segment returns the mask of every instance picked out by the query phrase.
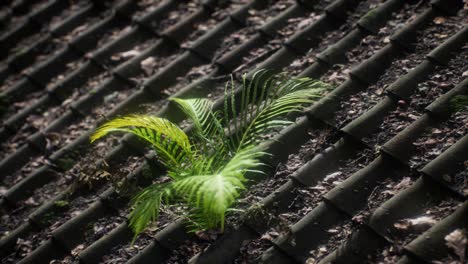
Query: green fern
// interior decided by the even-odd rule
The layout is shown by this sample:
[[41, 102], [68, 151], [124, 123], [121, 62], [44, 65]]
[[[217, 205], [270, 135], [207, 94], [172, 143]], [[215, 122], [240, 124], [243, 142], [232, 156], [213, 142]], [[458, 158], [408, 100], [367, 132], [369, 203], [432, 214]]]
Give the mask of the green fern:
[[149, 142], [153, 147], [161, 160], [165, 165], [173, 170], [182, 171], [185, 165], [192, 161], [193, 157], [192, 147], [186, 134], [176, 125], [166, 119], [152, 116], [142, 115], [133, 115], [115, 119], [106, 123], [96, 130], [96, 131], [91, 137], [91, 143], [111, 132], [119, 131], [132, 133], [141, 138]]
[[215, 104], [207, 99], [172, 99], [181, 109], [192, 123], [191, 138], [176, 125], [163, 118], [145, 115], [133, 115], [112, 120], [99, 127], [91, 138], [92, 142], [112, 132], [129, 132], [150, 143], [156, 152], [159, 159], [167, 168], [172, 181], [168, 183], [150, 185], [133, 198], [134, 206], [129, 223], [135, 233], [135, 237], [145, 229], [149, 223], [158, 220], [161, 204], [179, 203], [191, 208], [186, 215], [192, 226], [197, 230], [221, 227], [223, 231], [226, 213], [234, 204], [245, 188], [246, 180], [245, 176], [247, 172], [262, 173], [255, 169], [262, 165], [261, 158], [268, 153], [263, 152], [262, 144], [265, 140], [265, 136], [273, 130], [282, 128], [292, 123], [284, 118], [288, 113], [302, 111], [305, 106], [320, 98], [325, 91], [330, 88], [327, 84], [307, 78], [288, 79], [282, 74], [276, 74], [267, 70], [261, 70], [254, 73], [250, 82], [243, 76], [243, 86], [237, 91], [233, 80], [226, 85], [223, 109], [214, 110]]

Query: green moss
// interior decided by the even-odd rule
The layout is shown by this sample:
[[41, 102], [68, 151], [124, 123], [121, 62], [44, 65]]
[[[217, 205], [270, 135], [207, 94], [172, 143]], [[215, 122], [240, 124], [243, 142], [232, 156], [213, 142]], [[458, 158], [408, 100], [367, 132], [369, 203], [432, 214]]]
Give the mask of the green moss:
[[453, 112], [458, 112], [464, 110], [468, 105], [468, 95], [458, 95], [453, 97], [450, 101], [450, 107]]
[[365, 19], [369, 19], [373, 18], [377, 16], [378, 12], [374, 9], [375, 10], [372, 10], [366, 13], [364, 16]]
[[55, 201], [54, 204], [55, 206], [63, 208], [63, 207], [67, 207], [69, 206], [69, 202], [64, 200], [57, 200], [59, 201]]
[[45, 214], [44, 214], [40, 220], [40, 224], [45, 225], [49, 225], [52, 221], [55, 217], [56, 219], [56, 213], [54, 212], [49, 212]]
[[80, 157], [81, 157], [84, 149], [86, 149], [86, 147], [85, 146], [81, 146], [77, 149], [75, 149], [70, 151], [65, 154], [62, 158], [58, 159], [57, 164], [58, 167], [63, 170], [68, 170], [72, 168]]
[[66, 158], [68, 157], [60, 159], [57, 162], [57, 166], [61, 169], [65, 171], [71, 169], [74, 165], [76, 161], [72, 158]]
[[147, 179], [148, 179], [152, 178], [153, 174], [152, 170], [151, 169], [149, 165], [145, 164], [142, 169], [142, 176]]

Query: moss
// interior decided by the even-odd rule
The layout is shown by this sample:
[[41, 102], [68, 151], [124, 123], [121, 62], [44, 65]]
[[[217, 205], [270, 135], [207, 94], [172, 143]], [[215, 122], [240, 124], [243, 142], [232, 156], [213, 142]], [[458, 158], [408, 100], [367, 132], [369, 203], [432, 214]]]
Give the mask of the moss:
[[69, 202], [64, 200], [57, 200], [59, 201], [55, 201], [54, 204], [56, 206], [61, 208], [66, 207], [70, 206], [69, 205]]
[[364, 15], [362, 19], [366, 20], [370, 19], [374, 19], [378, 14], [378, 13], [375, 9], [373, 10], [372, 10], [368, 12]]
[[45, 225], [43, 226], [50, 225], [53, 219], [56, 218], [56, 213], [54, 212], [48, 212], [46, 213], [42, 216], [40, 220], [40, 224]]
[[71, 169], [74, 165], [76, 161], [72, 158], [62, 158], [57, 161], [57, 165], [60, 169], [65, 171]]
[[14, 56], [19, 56], [23, 55], [29, 51], [29, 48], [27, 47], [21, 47], [23, 48], [13, 50], [12, 52], [14, 53]]
[[464, 110], [468, 105], [468, 95], [458, 95], [453, 97], [450, 101], [450, 109], [454, 112], [458, 112]]
[[146, 179], [151, 179], [153, 176], [153, 172], [150, 167], [146, 164], [145, 164], [142, 169], [142, 176]]
[[85, 147], [81, 147], [81, 145], [78, 149], [72, 150], [66, 153], [63, 158], [58, 159], [57, 164], [58, 167], [63, 170], [68, 170], [72, 168], [82, 155], [83, 150], [87, 148]]

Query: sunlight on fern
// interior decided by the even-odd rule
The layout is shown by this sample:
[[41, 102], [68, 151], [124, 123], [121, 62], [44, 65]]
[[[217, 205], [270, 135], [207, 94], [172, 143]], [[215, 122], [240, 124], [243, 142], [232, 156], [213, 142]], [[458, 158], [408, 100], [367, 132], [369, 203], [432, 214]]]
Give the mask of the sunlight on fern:
[[224, 229], [225, 216], [245, 189], [246, 173], [263, 173], [257, 169], [262, 165], [261, 158], [268, 154], [263, 151], [265, 136], [292, 123], [284, 117], [291, 113], [303, 111], [305, 107], [322, 97], [324, 92], [331, 88], [328, 84], [307, 78], [286, 78], [284, 74], [275, 74], [267, 69], [255, 72], [250, 81], [244, 75], [241, 89], [236, 90], [234, 80], [227, 83], [221, 109], [214, 109], [215, 103], [206, 98], [185, 99], [175, 98], [171, 100], [177, 104], [192, 124], [190, 137], [175, 124], [161, 117], [145, 115], [132, 115], [114, 119], [99, 127], [91, 137], [91, 143], [113, 132], [127, 132], [135, 135], [150, 144], [155, 151], [160, 162], [166, 166], [172, 181], [162, 184], [154, 184], [144, 189], [133, 198], [133, 208], [129, 222], [136, 236], [143, 231], [152, 221], [157, 221], [162, 203], [167, 204], [181, 204], [191, 209], [186, 215], [191, 226], [198, 230], [216, 228]]

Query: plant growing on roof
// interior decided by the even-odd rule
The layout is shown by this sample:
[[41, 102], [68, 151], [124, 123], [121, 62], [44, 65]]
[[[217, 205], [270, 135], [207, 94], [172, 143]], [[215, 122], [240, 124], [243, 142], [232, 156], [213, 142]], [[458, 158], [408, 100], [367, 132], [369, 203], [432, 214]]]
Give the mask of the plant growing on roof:
[[161, 184], [154, 184], [144, 189], [133, 198], [134, 207], [130, 217], [129, 224], [137, 236], [151, 222], [157, 220], [162, 203], [182, 203], [189, 208], [187, 218], [196, 230], [220, 227], [223, 231], [226, 212], [230, 209], [245, 187], [247, 172], [262, 173], [256, 170], [262, 164], [260, 160], [266, 154], [261, 143], [266, 140], [266, 135], [274, 129], [282, 128], [292, 123], [283, 117], [292, 112], [302, 111], [304, 106], [317, 100], [329, 86], [325, 83], [307, 78], [298, 78], [288, 79], [282, 74], [276, 74], [267, 70], [256, 71], [249, 82], [244, 74], [241, 91], [236, 91], [232, 80], [226, 84], [222, 109], [216, 110], [212, 101], [203, 98], [189, 99], [172, 98], [192, 123], [190, 136], [175, 124], [164, 118], [147, 115], [133, 115], [117, 118], [100, 126], [91, 137], [92, 142], [112, 132], [129, 132], [148, 142], [155, 151], [160, 162], [168, 168], [168, 175], [173, 181]]

